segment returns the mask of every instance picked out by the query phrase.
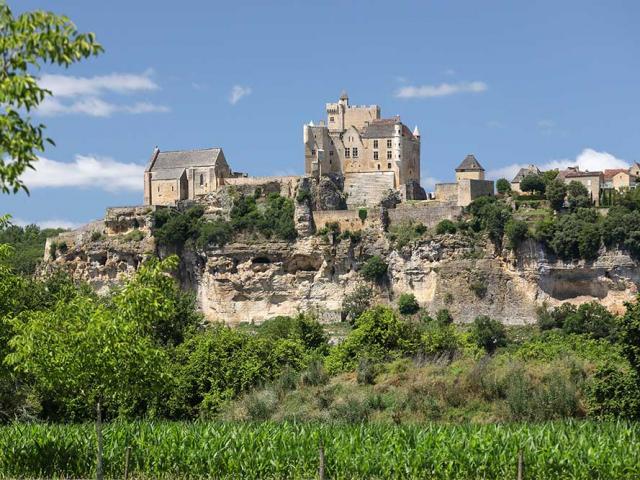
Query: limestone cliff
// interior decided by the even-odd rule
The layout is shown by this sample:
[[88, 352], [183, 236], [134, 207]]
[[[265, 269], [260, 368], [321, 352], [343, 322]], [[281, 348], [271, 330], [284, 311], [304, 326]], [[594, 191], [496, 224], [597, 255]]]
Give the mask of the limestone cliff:
[[[242, 322], [259, 322], [277, 315], [290, 315], [300, 311], [315, 311], [323, 321], [340, 321], [342, 300], [361, 280], [357, 270], [370, 255], [381, 255], [390, 266], [384, 284], [374, 287], [378, 302], [393, 302], [400, 293], [413, 292], [421, 304], [432, 311], [447, 307], [457, 321], [468, 322], [483, 313], [509, 324], [521, 324], [535, 321], [535, 308], [545, 302], [552, 306], [567, 301], [578, 303], [597, 299], [613, 310], [621, 310], [624, 302], [635, 297], [640, 281], [639, 264], [622, 251], [602, 251], [596, 262], [563, 262], [548, 256], [539, 244], [528, 240], [515, 252], [496, 252], [491, 242], [455, 235], [430, 235], [400, 249], [394, 248], [377, 219], [369, 220], [360, 240], [340, 239], [334, 235], [313, 235], [313, 212], [302, 203], [296, 207], [298, 240], [292, 243], [239, 237], [222, 248], [197, 249], [190, 247], [183, 248], [178, 276], [183, 288], [193, 290], [206, 317], [212, 321], [221, 320], [233, 325]], [[85, 280], [100, 289], [105, 289], [131, 274], [144, 259], [154, 253], [167, 254], [157, 250], [151, 231], [152, 216], [149, 208], [110, 209], [103, 223], [96, 223], [52, 242], [67, 242], [62, 252], [59, 246], [52, 258], [50, 243], [42, 271], [46, 272], [57, 266], [68, 269], [76, 278]]]

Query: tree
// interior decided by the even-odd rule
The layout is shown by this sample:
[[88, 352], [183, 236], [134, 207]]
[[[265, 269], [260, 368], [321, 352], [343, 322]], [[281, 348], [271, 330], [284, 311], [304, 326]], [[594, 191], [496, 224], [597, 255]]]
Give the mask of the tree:
[[588, 208], [592, 206], [592, 200], [587, 189], [581, 182], [575, 181], [571, 181], [567, 187], [567, 198], [570, 210], [574, 210], [580, 208]]
[[367, 280], [374, 282], [381, 282], [385, 276], [387, 272], [388, 266], [380, 256], [376, 255], [367, 260], [362, 267], [360, 271], [361, 275]]
[[506, 179], [505, 178], [501, 178], [496, 181], [496, 189], [499, 194], [503, 195], [507, 194], [511, 192], [511, 186], [510, 182]]
[[547, 199], [554, 210], [558, 211], [562, 209], [564, 205], [565, 198], [567, 193], [567, 188], [565, 184], [562, 180], [557, 179], [553, 179], [547, 184], [545, 194]]
[[447, 234], [451, 233], [452, 234], [456, 233], [456, 226], [454, 222], [448, 219], [444, 219], [439, 222], [436, 227], [436, 233], [439, 234]]
[[477, 345], [485, 349], [489, 353], [493, 353], [498, 347], [506, 346], [506, 331], [503, 325], [499, 322], [490, 318], [485, 315], [475, 317], [471, 330], [471, 335]]
[[45, 125], [32, 122], [29, 112], [38, 107], [51, 92], [39, 86], [37, 79], [32, 72], [47, 63], [68, 67], [74, 63], [103, 51], [92, 33], [79, 33], [73, 23], [66, 17], [43, 11], [26, 12], [15, 17], [10, 8], [2, 1], [0, 7], [0, 104], [4, 110], [0, 115], [0, 190], [4, 193], [15, 193], [22, 189], [28, 192], [27, 188], [20, 178], [26, 169], [34, 167], [38, 152], [44, 152], [45, 142], [53, 144], [52, 140], [43, 136]]
[[623, 347], [623, 352], [636, 372], [640, 377], [640, 294], [634, 302], [629, 302], [625, 303], [626, 311], [619, 322], [619, 340]]
[[527, 223], [521, 220], [517, 220], [512, 218], [506, 222], [504, 230], [509, 242], [510, 247], [515, 250], [520, 244], [523, 241], [527, 238], [528, 232], [528, 227]]
[[349, 321], [349, 323], [354, 324], [357, 318], [371, 306], [373, 293], [372, 289], [368, 286], [364, 284], [358, 284], [352, 292], [348, 294], [343, 298], [342, 307], [342, 319]]
[[616, 317], [612, 314], [603, 306], [599, 302], [592, 302], [581, 304], [573, 313], [569, 313], [565, 318], [562, 327], [565, 332], [570, 333], [587, 334], [594, 338], [608, 338], [613, 340], [616, 334], [617, 324]]
[[410, 293], [404, 293], [399, 296], [398, 302], [398, 308], [399, 312], [403, 315], [411, 315], [416, 313], [419, 311], [420, 307], [414, 295]]
[[524, 192], [531, 192], [544, 193], [546, 185], [544, 179], [540, 175], [533, 173], [529, 173], [521, 180], [520, 185], [520, 189]]

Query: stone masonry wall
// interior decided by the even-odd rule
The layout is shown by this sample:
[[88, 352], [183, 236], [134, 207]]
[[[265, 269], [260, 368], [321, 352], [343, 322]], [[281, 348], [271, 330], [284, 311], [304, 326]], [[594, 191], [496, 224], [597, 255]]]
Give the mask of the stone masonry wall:
[[419, 222], [428, 227], [432, 227], [444, 219], [454, 220], [462, 212], [462, 208], [458, 206], [453, 202], [428, 201], [424, 201], [419, 203], [413, 204], [404, 203], [397, 205], [395, 209], [388, 209], [389, 220], [391, 225], [409, 221]]

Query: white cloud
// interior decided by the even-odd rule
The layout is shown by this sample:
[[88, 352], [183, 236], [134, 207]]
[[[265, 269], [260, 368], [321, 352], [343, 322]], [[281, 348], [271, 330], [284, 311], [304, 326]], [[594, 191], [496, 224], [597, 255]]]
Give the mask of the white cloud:
[[115, 113], [127, 113], [131, 114], [154, 113], [158, 112], [162, 113], [170, 111], [168, 107], [161, 105], [157, 105], [147, 102], [137, 102], [131, 105], [116, 104], [108, 102], [96, 97], [88, 97], [69, 103], [64, 103], [53, 97], [47, 97], [37, 110], [42, 116], [54, 116], [68, 114], [83, 114], [96, 117], [109, 117]]
[[250, 95], [252, 91], [251, 87], [247, 87], [239, 85], [234, 85], [230, 93], [229, 97], [229, 101], [233, 106], [244, 97]]
[[[541, 170], [561, 169], [565, 169], [570, 166], [577, 166], [584, 171], [601, 171], [606, 169], [621, 168], [628, 168], [630, 163], [618, 158], [607, 152], [600, 152], [587, 147], [574, 159], [561, 159], [548, 161], [537, 165]], [[528, 166], [524, 164], [513, 164], [486, 172], [489, 179], [505, 178], [511, 180], [515, 175], [519, 169]]]
[[81, 222], [76, 222], [68, 220], [62, 219], [49, 219], [45, 220], [29, 221], [19, 218], [13, 218], [9, 220], [11, 224], [19, 226], [25, 226], [34, 224], [38, 226], [43, 229], [48, 228], [60, 228], [72, 230], [72, 229], [76, 229], [85, 224]]
[[72, 114], [79, 114], [97, 117], [108, 117], [116, 113], [140, 114], [145, 113], [166, 112], [170, 110], [167, 106], [159, 105], [144, 101], [140, 101], [130, 104], [119, 104], [102, 98], [107, 94], [128, 94], [158, 90], [159, 86], [151, 79], [152, 71], [148, 70], [142, 74], [112, 74], [103, 76], [85, 77], [46, 74], [42, 76], [39, 82], [41, 86], [50, 90], [53, 95], [45, 99], [37, 110], [40, 115], [49, 116]]
[[140, 191], [143, 187], [143, 180], [144, 166], [132, 163], [121, 163], [110, 158], [80, 155], [76, 155], [73, 162], [60, 162], [42, 157], [34, 164], [36, 170], [27, 170], [23, 176], [24, 182], [32, 189], [47, 187], [59, 188], [64, 187], [87, 187], [96, 188], [111, 192], [120, 191]]
[[462, 93], [480, 93], [485, 91], [489, 88], [485, 82], [478, 81], [472, 82], [463, 82], [454, 84], [448, 83], [442, 83], [438, 85], [406, 86], [397, 90], [395, 94], [396, 98], [429, 98], [447, 96]]
[[117, 74], [115, 73], [103, 76], [81, 77], [62, 75], [45, 74], [40, 78], [39, 85], [51, 91], [55, 96], [60, 97], [98, 96], [108, 92], [127, 93], [139, 91], [145, 91], [158, 90], [159, 86], [151, 79], [152, 70], [148, 70], [142, 74]]

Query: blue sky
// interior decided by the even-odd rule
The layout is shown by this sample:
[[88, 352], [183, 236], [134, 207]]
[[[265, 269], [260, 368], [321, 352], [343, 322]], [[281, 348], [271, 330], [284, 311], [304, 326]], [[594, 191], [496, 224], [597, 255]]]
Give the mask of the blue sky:
[[607, 2], [594, 0], [480, 1], [264, 1], [156, 1], [8, 0], [15, 12], [43, 8], [68, 15], [82, 31], [94, 31], [106, 53], [65, 70], [45, 68], [39, 74], [55, 95], [34, 117], [48, 125], [47, 133], [58, 143], [46, 151], [36, 173], [27, 177], [32, 195], [0, 196], [1, 208], [22, 222], [72, 225], [101, 217], [106, 207], [142, 203], [142, 169], [155, 145], [165, 150], [222, 146], [233, 169], [260, 175], [303, 172], [302, 123], [324, 118], [324, 102], [334, 101], [345, 88], [353, 104], [380, 104], [383, 116], [399, 115], [411, 128], [417, 124], [422, 132], [422, 176], [427, 188], [435, 180], [451, 180], [455, 166], [469, 153], [474, 153], [492, 176], [508, 175], [520, 164], [559, 165], [577, 162], [589, 169], [615, 167], [640, 160], [640, 92], [637, 81], [640, 76], [640, 2], [634, 0]]

